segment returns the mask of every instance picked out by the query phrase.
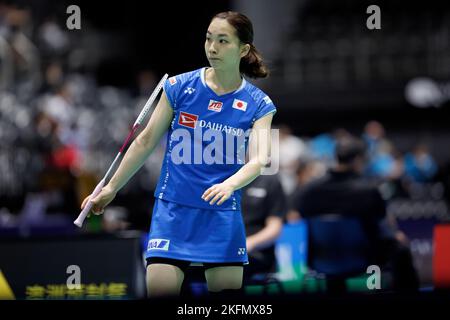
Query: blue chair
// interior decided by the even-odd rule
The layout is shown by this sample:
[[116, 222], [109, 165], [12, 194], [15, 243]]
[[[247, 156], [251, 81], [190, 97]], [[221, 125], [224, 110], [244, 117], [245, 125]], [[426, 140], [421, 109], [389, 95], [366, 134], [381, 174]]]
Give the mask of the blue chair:
[[325, 214], [306, 219], [308, 234], [308, 244], [307, 263], [309, 268], [325, 275], [328, 292], [346, 292], [346, 279], [355, 276], [365, 273], [370, 260], [370, 243], [365, 231], [360, 220], [356, 217], [352, 217], [335, 214]]

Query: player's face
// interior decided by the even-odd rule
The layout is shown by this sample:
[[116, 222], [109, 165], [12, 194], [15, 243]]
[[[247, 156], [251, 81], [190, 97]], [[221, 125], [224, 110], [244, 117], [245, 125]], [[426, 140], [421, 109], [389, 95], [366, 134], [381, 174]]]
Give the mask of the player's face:
[[205, 52], [210, 64], [214, 69], [223, 70], [228, 70], [234, 68], [239, 67], [240, 59], [247, 54], [249, 45], [241, 44], [239, 39], [233, 26], [230, 25], [225, 19], [215, 18], [212, 21], [207, 30], [205, 45]]

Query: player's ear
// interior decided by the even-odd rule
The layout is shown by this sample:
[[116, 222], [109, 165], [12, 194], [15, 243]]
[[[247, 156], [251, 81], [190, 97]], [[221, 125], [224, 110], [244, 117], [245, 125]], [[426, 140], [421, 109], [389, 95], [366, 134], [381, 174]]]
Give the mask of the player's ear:
[[243, 44], [245, 45], [241, 45], [241, 50], [240, 48], [241, 52], [240, 57], [242, 58], [246, 56], [250, 51], [251, 46], [249, 45], [251, 44]]

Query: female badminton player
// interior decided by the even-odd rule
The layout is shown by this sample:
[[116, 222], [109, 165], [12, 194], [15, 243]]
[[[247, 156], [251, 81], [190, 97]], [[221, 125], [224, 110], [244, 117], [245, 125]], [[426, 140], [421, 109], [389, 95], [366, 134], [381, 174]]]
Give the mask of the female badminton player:
[[[253, 43], [253, 29], [251, 21], [245, 15], [235, 12], [222, 12], [213, 17], [206, 32], [205, 51], [210, 67], [205, 67], [169, 78], [165, 83], [162, 95], [147, 125], [130, 146], [116, 172], [109, 182], [93, 200], [92, 213], [101, 214], [117, 193], [143, 164], [164, 133], [168, 130], [167, 148], [155, 194], [155, 201], [146, 254], [147, 262], [147, 287], [149, 296], [178, 295], [183, 281], [186, 268], [192, 263], [204, 263], [208, 292], [217, 293], [241, 289], [243, 276], [243, 265], [247, 263], [245, 230], [240, 209], [241, 188], [256, 178], [269, 160], [270, 150], [270, 127], [276, 108], [267, 95], [244, 78], [263, 78], [268, 75], [268, 71]], [[244, 148], [256, 150], [246, 164], [239, 155], [242, 145], [234, 141], [243, 141]], [[85, 198], [82, 207], [89, 201]], [[259, 131], [265, 134], [254, 134]]]

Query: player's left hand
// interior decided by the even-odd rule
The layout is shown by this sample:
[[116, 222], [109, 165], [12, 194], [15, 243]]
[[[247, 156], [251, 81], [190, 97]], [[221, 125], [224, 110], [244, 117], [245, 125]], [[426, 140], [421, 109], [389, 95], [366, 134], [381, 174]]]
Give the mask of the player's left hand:
[[216, 184], [209, 188], [203, 193], [202, 198], [205, 201], [209, 201], [210, 205], [214, 205], [217, 201], [217, 205], [220, 205], [225, 201], [230, 198], [234, 190], [235, 189], [231, 186], [225, 183], [219, 183], [221, 184]]

